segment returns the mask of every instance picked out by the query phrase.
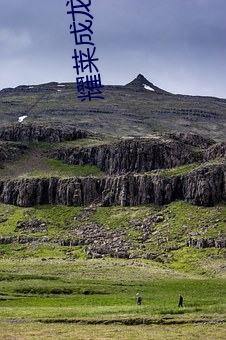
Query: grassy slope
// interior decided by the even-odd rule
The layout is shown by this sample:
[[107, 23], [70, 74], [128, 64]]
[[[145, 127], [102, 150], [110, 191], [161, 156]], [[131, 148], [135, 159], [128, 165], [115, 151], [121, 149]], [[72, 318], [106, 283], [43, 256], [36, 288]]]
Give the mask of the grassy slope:
[[[210, 330], [208, 323], [220, 323], [216, 328], [216, 332], [223, 330], [224, 322], [226, 317], [225, 310], [226, 297], [225, 290], [225, 279], [210, 279], [189, 274], [185, 275], [174, 271], [164, 269], [161, 265], [150, 261], [118, 260], [77, 260], [73, 261], [65, 260], [49, 259], [45, 261], [30, 258], [26, 259], [5, 258], [0, 260], [1, 271], [0, 280], [0, 323], [3, 327], [4, 334], [16, 334], [12, 322], [19, 322], [20, 332], [23, 328], [26, 334], [30, 329], [30, 322], [38, 332], [37, 321], [43, 323], [51, 322], [47, 328], [44, 324], [45, 333], [57, 327], [54, 323], [60, 323], [60, 329], [65, 335], [68, 331], [63, 324], [82, 322], [89, 325], [110, 323], [108, 331], [114, 327], [112, 324], [119, 323], [127, 325], [145, 324], [159, 324], [164, 325], [178, 324], [205, 323], [205, 331]], [[141, 307], [136, 307], [136, 295], [137, 291], [142, 295], [143, 303]], [[184, 294], [184, 307], [180, 309], [177, 306], [179, 293]], [[91, 336], [93, 325], [83, 329], [87, 336]], [[132, 336], [134, 330], [127, 328], [126, 334]], [[184, 326], [185, 330], [189, 332], [189, 326]], [[137, 330], [142, 331], [142, 325]], [[8, 328], [3, 325], [7, 322]], [[118, 325], [119, 329], [123, 327]]]
[[[110, 229], [126, 229], [129, 240], [137, 245], [137, 255], [147, 252], [157, 254], [166, 263], [162, 264], [141, 259], [135, 260], [119, 260], [115, 259], [87, 260], [82, 247], [64, 247], [59, 244], [24, 244], [0, 245], [0, 313], [1, 337], [15, 337], [19, 339], [60, 338], [66, 336], [73, 339], [77, 336], [82, 339], [126, 339], [139, 338], [141, 333], [143, 339], [165, 339], [166, 333], [168, 338], [180, 339], [182, 335], [187, 339], [197, 337], [201, 333], [203, 338], [224, 339], [226, 314], [225, 307], [226, 300], [225, 289], [225, 251], [213, 248], [199, 250], [184, 246], [188, 237], [188, 233], [192, 231], [198, 234], [192, 237], [214, 237], [225, 232], [226, 207], [222, 204], [209, 208], [196, 207], [180, 201], [162, 207], [153, 205], [138, 207], [99, 207], [84, 220], [77, 221], [73, 218], [83, 211], [83, 207], [48, 206], [45, 205], [31, 208], [24, 208], [0, 204], [0, 236], [19, 236], [48, 237], [66, 239], [71, 237], [71, 228], [77, 228], [80, 223], [96, 222]], [[141, 251], [137, 238], [141, 232], [129, 227], [131, 221], [141, 221], [153, 214], [164, 215], [165, 221], [155, 224], [152, 242]], [[17, 222], [37, 218], [47, 223], [49, 229], [43, 233], [34, 233], [30, 231], [24, 234], [16, 228]], [[129, 327], [125, 325], [115, 325], [115, 321], [127, 324], [146, 323], [160, 323], [161, 327], [144, 325]], [[143, 305], [138, 310], [135, 300], [138, 290], [143, 296]], [[177, 306], [179, 292], [183, 294], [185, 307], [179, 310]], [[50, 169], [62, 176], [66, 175], [66, 170], [57, 164], [57, 169]], [[69, 324], [67, 322], [76, 322], [80, 320], [89, 324], [85, 326]], [[168, 238], [168, 242], [159, 245], [159, 238]], [[172, 251], [168, 248], [179, 245], [183, 248]], [[99, 323], [114, 322], [108, 326], [91, 324]], [[198, 325], [190, 326], [193, 322], [202, 322]], [[44, 324], [51, 321], [58, 324]], [[13, 320], [18, 323], [15, 327]], [[163, 325], [172, 323], [176, 325]], [[43, 144], [41, 149], [46, 149]], [[46, 158], [46, 162], [52, 161]]]
[[[225, 227], [226, 209], [225, 205], [219, 205], [215, 207], [207, 208], [192, 206], [186, 202], [178, 201], [161, 208], [153, 205], [138, 207], [99, 207], [83, 219], [75, 220], [75, 216], [81, 215], [83, 208], [79, 207], [51, 206], [46, 205], [30, 208], [24, 208], [0, 204], [0, 218], [2, 219], [0, 231], [0, 236], [4, 237], [13, 236], [29, 236], [41, 238], [50, 237], [63, 240], [68, 239], [77, 239], [78, 237], [73, 234], [73, 229], [76, 230], [80, 225], [94, 222], [99, 224], [110, 230], [121, 230], [125, 231], [127, 240], [137, 248], [133, 252], [138, 256], [142, 256], [149, 253], [155, 254], [170, 268], [174, 268], [188, 272], [205, 273], [212, 276], [225, 276], [225, 271], [223, 271], [224, 259], [225, 254], [223, 249], [210, 248], [200, 249], [186, 247], [186, 243], [190, 237], [189, 233], [192, 233], [192, 238], [200, 238], [217, 237], [218, 234], [225, 235]], [[14, 256], [18, 257], [25, 256], [52, 257], [61, 258], [86, 257], [82, 247], [74, 246], [76, 247], [61, 246], [60, 242], [51, 244], [39, 242], [35, 247], [33, 244], [27, 245], [15, 243], [11, 244], [1, 245], [2, 256]], [[165, 220], [162, 222], [156, 223], [152, 226], [153, 230], [151, 241], [143, 244], [136, 239], [142, 235], [142, 231], [133, 226], [133, 222], [142, 222], [144, 219], [157, 214], [164, 216]], [[23, 231], [15, 228], [19, 221], [27, 221], [32, 218], [39, 219], [47, 224], [46, 230], [37, 232], [31, 230]], [[178, 246], [179, 250], [170, 250]], [[163, 240], [160, 245], [159, 240]]]
[[[48, 155], [49, 151], [60, 145], [58, 144], [53, 144], [42, 142], [37, 143], [28, 144], [28, 148], [25, 153], [18, 158], [13, 160], [3, 161], [1, 162], [0, 173], [1, 178], [29, 177], [48, 177], [55, 176], [64, 178], [66, 177], [81, 176], [85, 177], [90, 175], [97, 176], [102, 176], [105, 174], [97, 166], [89, 165], [68, 165], [60, 161], [49, 158]], [[97, 139], [86, 139], [70, 142], [61, 143], [61, 147], [68, 146], [85, 146], [92, 145], [96, 143], [96, 145], [103, 143], [104, 141]]]
[[[127, 326], [103, 325], [88, 326], [65, 324], [69, 321], [82, 320], [89, 323], [119, 321], [129, 324], [140, 322], [178, 323], [207, 322], [221, 322], [226, 320], [225, 269], [225, 251], [216, 248], [198, 249], [184, 247], [190, 232], [196, 232], [193, 238], [214, 237], [225, 234], [226, 206], [221, 204], [212, 208], [194, 207], [184, 202], [174, 202], [165, 207], [148, 206], [128, 208], [122, 207], [98, 208], [83, 221], [77, 221], [73, 218], [82, 212], [84, 208], [53, 206], [43, 206], [32, 208], [22, 208], [0, 204], [0, 237], [25, 235], [15, 227], [19, 221], [37, 218], [47, 223], [48, 231], [36, 233], [28, 231], [25, 236], [59, 238], [66, 239], [71, 237], [71, 228], [77, 228], [80, 223], [96, 222], [110, 229], [126, 229], [128, 240], [136, 245], [136, 251], [139, 256], [145, 253], [157, 254], [164, 264], [141, 259], [135, 260], [87, 260], [82, 247], [64, 247], [57, 243], [53, 244], [49, 243], [0, 245], [0, 302], [1, 334], [2, 338], [13, 337], [18, 339], [74, 337], [88, 339], [131, 339], [135, 338], [156, 339], [178, 339], [183, 336], [187, 339], [197, 337], [205, 339], [224, 339], [225, 324], [207, 324], [172, 326], [135, 326], [131, 329]], [[69, 123], [114, 135], [134, 135], [149, 134], [153, 131], [177, 130], [198, 132], [218, 138], [225, 138], [225, 104], [215, 99], [184, 97], [168, 97], [151, 96], [149, 92], [137, 93], [106, 88], [105, 101], [95, 101], [95, 109], [92, 103], [75, 103], [74, 88], [69, 86], [68, 91], [15, 96], [0, 97], [0, 111], [3, 122], [16, 121], [18, 116], [28, 112], [29, 119], [42, 122], [48, 116], [48, 120]], [[49, 159], [46, 154], [50, 145], [41, 142], [31, 147], [30, 152], [16, 161], [4, 163], [5, 168], [0, 170], [0, 177], [37, 176], [58, 176], [62, 177], [96, 175], [104, 174], [96, 167], [74, 167]], [[142, 232], [129, 226], [132, 220], [141, 221], [152, 214], [164, 214], [165, 221], [154, 225], [154, 234], [150, 243], [141, 248], [137, 238]], [[172, 113], [180, 108], [199, 109], [219, 113], [221, 117], [209, 120], [206, 125], [206, 118], [188, 116], [182, 112]], [[193, 164], [160, 173], [164, 176], [171, 176], [188, 172], [200, 165]], [[62, 147], [66, 145], [81, 146], [98, 145], [106, 142], [96, 139], [88, 139], [79, 141], [62, 143]], [[144, 303], [139, 310], [136, 305], [135, 298], [137, 290], [141, 293]], [[179, 292], [183, 294], [185, 301], [185, 308], [178, 310], [177, 303]], [[49, 320], [63, 323], [47, 325], [33, 322], [29, 323], [29, 319], [44, 322]], [[15, 325], [10, 321], [15, 319], [22, 322]], [[169, 240], [159, 244], [160, 238]], [[176, 250], [168, 249], [176, 246], [182, 247]], [[171, 113], [159, 113], [168, 109]]]
[[[16, 122], [19, 116], [25, 114], [29, 115], [27, 121], [56, 122], [75, 124], [80, 127], [103, 133], [103, 131], [108, 135], [120, 136], [137, 135], [147, 135], [154, 131], [192, 131], [196, 133], [201, 133], [218, 139], [225, 138], [225, 132], [226, 128], [225, 115], [226, 114], [224, 101], [216, 98], [199, 97], [191, 96], [175, 96], [157, 95], [148, 91], [144, 91], [138, 92], [115, 86], [106, 86], [103, 90], [104, 100], [94, 100], [81, 103], [77, 98], [75, 84], [68, 84], [63, 88], [61, 92], [57, 92], [57, 83], [47, 91], [45, 90], [49, 85], [35, 87], [35, 92], [28, 90], [23, 92], [15, 90], [10, 94], [1, 94], [0, 99], [0, 113], [2, 118], [2, 122]], [[191, 109], [220, 114], [209, 118], [200, 115], [199, 113], [194, 116], [190, 113]]]
[[[154, 205], [139, 207], [98, 207], [96, 211], [91, 213], [78, 221], [73, 218], [82, 212], [82, 208], [73, 207], [45, 206], [30, 208], [23, 208], [0, 205], [0, 227], [0, 236], [4, 237], [13, 236], [29, 236], [43, 238], [49, 237], [62, 240], [75, 238], [72, 231], [81, 225], [95, 222], [112, 231], [117, 230], [125, 231], [127, 240], [136, 248], [132, 251], [139, 258], [151, 253], [170, 267], [187, 271], [220, 275], [225, 251], [213, 248], [201, 250], [185, 247], [186, 243], [192, 234], [192, 238], [208, 238], [220, 235], [225, 236], [225, 230], [226, 208], [223, 204], [210, 208], [195, 207], [183, 202], [173, 202], [167, 206], [161, 208]], [[51, 144], [43, 142], [29, 144], [26, 152], [16, 160], [4, 162], [0, 170], [0, 177], [45, 177], [56, 176], [63, 177], [96, 175], [100, 176], [104, 174], [98, 167], [88, 165], [82, 166], [73, 166], [48, 158], [48, 153], [56, 148], [67, 146], [80, 147], [112, 142], [113, 138], [93, 137], [75, 141], [56, 144]], [[35, 246], [16, 243], [1, 245], [2, 254], [12, 255], [17, 257], [24, 256], [55, 257], [84, 257], [85, 255], [83, 247], [62, 247], [57, 243], [51, 244], [40, 242]], [[164, 217], [164, 221], [150, 225], [153, 231], [149, 242], [143, 243], [137, 240], [142, 234], [142, 230], [133, 226], [133, 221], [142, 224], [145, 219], [158, 213]], [[39, 232], [29, 230], [25, 232], [15, 228], [19, 221], [27, 221], [31, 218], [36, 218], [47, 223], [47, 229]], [[160, 172], [161, 176], [179, 175], [193, 170], [202, 165], [198, 164], [192, 164]]]

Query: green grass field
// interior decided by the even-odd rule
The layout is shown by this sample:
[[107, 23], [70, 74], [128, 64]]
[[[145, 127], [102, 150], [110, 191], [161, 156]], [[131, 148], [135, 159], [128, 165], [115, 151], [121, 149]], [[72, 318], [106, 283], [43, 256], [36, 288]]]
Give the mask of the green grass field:
[[134, 339], [141, 340], [157, 340], [170, 339], [168, 340], [183, 339], [189, 340], [193, 339], [224, 340], [226, 332], [224, 324], [201, 324], [173, 325], [169, 326], [147, 325], [131, 326], [112, 324], [114, 325], [93, 325], [71, 324], [54, 324], [48, 325], [40, 323], [26, 322], [26, 324], [22, 323], [10, 323], [0, 322], [1, 330], [0, 339], [35, 340], [44, 339], [62, 339], [85, 340], [130, 340]]
[[[45, 242], [45, 239], [65, 240], [69, 239], [79, 241], [80, 237], [76, 233], [88, 223], [99, 224], [104, 230], [113, 232], [124, 231], [124, 239], [136, 248], [130, 251], [143, 258], [148, 253], [156, 255], [168, 268], [201, 275], [205, 274], [211, 277], [225, 277], [225, 250], [213, 247], [201, 249], [187, 247], [186, 243], [192, 234], [194, 239], [216, 237], [220, 235], [225, 238], [225, 230], [226, 208], [224, 204], [208, 208], [193, 206], [181, 200], [160, 208], [154, 204], [140, 207], [98, 207], [88, 215], [84, 215], [85, 207], [73, 207], [53, 205], [42, 205], [34, 207], [22, 207], [0, 204], [0, 237], [14, 237], [14, 242], [7, 244], [0, 244], [1, 256], [20, 258], [27, 256], [35, 257], [72, 258], [85, 258], [84, 246], [61, 246], [60, 242]], [[142, 235], [142, 230], [133, 225], [137, 223], [142, 225], [143, 221], [154, 215], [164, 216], [164, 221], [152, 225], [151, 242], [142, 243], [136, 239]], [[17, 228], [18, 222], [31, 220], [36, 219], [47, 225], [43, 230]], [[16, 242], [16, 237], [32, 237], [35, 241], [25, 244]]]
[[[77, 260], [73, 261], [58, 259], [29, 259], [1, 258], [0, 263], [1, 270], [0, 281], [0, 316], [1, 334], [0, 339], [6, 339], [14, 336], [17, 339], [24, 339], [49, 338], [62, 339], [67, 336], [72, 339], [143, 339], [165, 339], [164, 334], [169, 334], [169, 339], [185, 336], [189, 339], [201, 333], [201, 339], [212, 334], [209, 338], [214, 339], [212, 331], [218, 339], [223, 339], [226, 330], [225, 326], [226, 316], [226, 302], [225, 279], [214, 279], [175, 272], [159, 264], [141, 260], [118, 260], [114, 259], [96, 260]], [[178, 308], [178, 296], [181, 292], [184, 298], [184, 308]], [[136, 292], [142, 295], [143, 303], [140, 307], [136, 305]]]
[[[131, 221], [140, 222], [152, 215], [162, 215], [166, 220], [153, 225], [153, 242], [147, 245], [147, 251], [161, 253], [162, 263], [141, 258], [133, 259], [115, 259], [107, 256], [102, 259], [88, 259], [83, 246], [63, 246], [58, 243], [33, 242], [26, 244], [14, 242], [10, 244], [0, 244], [0, 324], [1, 328], [0, 339], [95, 339], [143, 339], [224, 339], [226, 330], [226, 300], [225, 253], [224, 249], [211, 248], [201, 249], [186, 247], [185, 243], [190, 231], [197, 232], [197, 238], [205, 230], [204, 237], [214, 237], [225, 232], [226, 207], [222, 204], [209, 208], [192, 206], [185, 202], [178, 201], [163, 207], [152, 205], [137, 207], [98, 207], [87, 215], [83, 215], [85, 211], [84, 207], [72, 207], [49, 205], [26, 208], [0, 204], [0, 237], [28, 237], [64, 239], [72, 237], [72, 232], [83, 223], [97, 223], [107, 230], [126, 230], [128, 239], [139, 247], [136, 237], [140, 232], [130, 226]], [[27, 221], [34, 218], [46, 223], [48, 230], [36, 232], [30, 230], [24, 231], [16, 226], [21, 221]], [[143, 303], [139, 308], [136, 303], [137, 291], [142, 295]], [[180, 293], [184, 298], [184, 308], [178, 308], [178, 299]], [[158, 245], [159, 236], [169, 239], [167, 244]], [[169, 251], [169, 247], [180, 245], [179, 249]]]

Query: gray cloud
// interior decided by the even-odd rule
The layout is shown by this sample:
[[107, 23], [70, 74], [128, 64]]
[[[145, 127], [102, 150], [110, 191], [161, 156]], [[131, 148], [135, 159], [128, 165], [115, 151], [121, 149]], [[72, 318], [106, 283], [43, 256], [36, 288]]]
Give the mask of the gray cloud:
[[[92, 29], [94, 33], [92, 40], [95, 44], [97, 49], [96, 54], [99, 59], [98, 64], [103, 83], [124, 84], [128, 82], [139, 73], [143, 73], [148, 79], [164, 89], [176, 93], [208, 95], [226, 97], [226, 68], [225, 64], [226, 52], [226, 25], [225, 20], [226, 2], [222, 0], [118, 0], [93, 0], [90, 9], [94, 17]], [[22, 0], [0, 0], [0, 67], [1, 73], [0, 88], [25, 84], [33, 84], [52, 81], [75, 81], [76, 75], [71, 58], [75, 47], [73, 36], [69, 32], [69, 27], [72, 20], [67, 13], [66, 0], [57, 1], [53, 0], [38, 1]]]

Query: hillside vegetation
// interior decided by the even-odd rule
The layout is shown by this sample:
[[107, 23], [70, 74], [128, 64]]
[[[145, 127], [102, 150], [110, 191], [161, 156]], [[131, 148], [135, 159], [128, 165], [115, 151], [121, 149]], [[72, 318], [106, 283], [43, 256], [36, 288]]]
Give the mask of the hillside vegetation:
[[44, 84], [29, 86], [19, 86], [14, 89], [3, 89], [0, 93], [0, 106], [1, 124], [17, 122], [19, 117], [26, 115], [29, 117], [24, 121], [35, 123], [55, 123], [71, 125], [76, 125], [78, 128], [113, 136], [147, 136], [155, 132], [170, 132], [175, 131], [192, 132], [214, 138], [220, 140], [225, 140], [226, 132], [226, 112], [225, 99], [210, 97], [179, 95], [172, 94], [155, 87], [155, 91], [150, 91], [145, 89], [143, 84], [155, 86], [142, 76], [140, 74], [134, 81], [124, 86], [104, 86], [103, 91], [104, 100], [98, 100], [81, 102], [77, 97], [77, 90], [76, 83], [69, 83], [59, 84], [55, 82]]
[[[105, 101], [79, 103], [75, 95], [76, 85], [71, 83], [61, 84], [60, 92], [58, 83], [41, 84], [33, 87], [25, 86], [0, 91], [0, 214], [0, 313], [1, 339], [32, 339], [48, 338], [91, 339], [167, 339], [194, 339], [225, 339], [226, 227], [226, 146], [225, 142], [226, 122], [225, 99], [174, 95], [157, 87], [140, 75], [135, 80], [125, 86], [105, 86], [104, 91]], [[141, 293], [143, 300], [141, 307], [136, 304], [136, 293]], [[184, 296], [184, 307], [178, 308], [179, 293]], [[19, 115], [29, 115], [23, 123], [16, 123]], [[152, 87], [154, 91], [147, 91], [143, 84]]]

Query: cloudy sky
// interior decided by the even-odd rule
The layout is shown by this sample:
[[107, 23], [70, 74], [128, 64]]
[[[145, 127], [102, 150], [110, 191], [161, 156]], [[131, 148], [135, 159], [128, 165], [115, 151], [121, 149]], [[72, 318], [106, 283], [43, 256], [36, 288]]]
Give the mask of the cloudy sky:
[[[166, 90], [174, 93], [208, 95], [226, 98], [226, 0], [91, 0], [90, 13], [94, 16], [92, 28], [93, 32], [92, 39], [96, 47], [95, 57], [99, 58], [97, 64], [103, 84], [127, 84], [140, 73], [156, 85]], [[76, 74], [72, 57], [75, 46], [74, 38], [70, 31], [72, 16], [67, 14], [66, 0], [0, 0], [0, 88], [13, 87], [23, 84], [36, 84], [54, 81], [63, 82], [76, 80]], [[82, 0], [87, 4], [89, 0]]]

